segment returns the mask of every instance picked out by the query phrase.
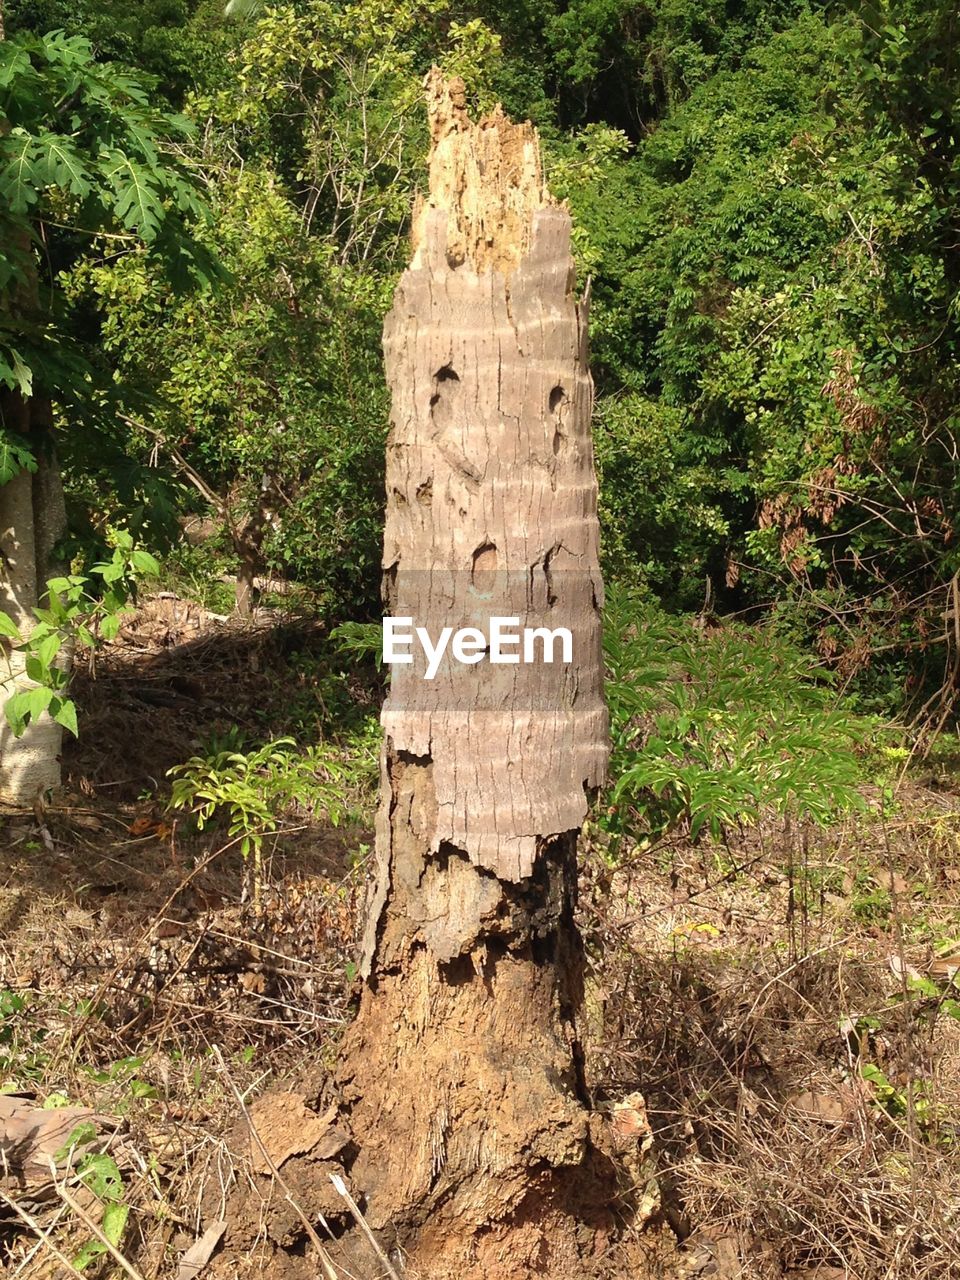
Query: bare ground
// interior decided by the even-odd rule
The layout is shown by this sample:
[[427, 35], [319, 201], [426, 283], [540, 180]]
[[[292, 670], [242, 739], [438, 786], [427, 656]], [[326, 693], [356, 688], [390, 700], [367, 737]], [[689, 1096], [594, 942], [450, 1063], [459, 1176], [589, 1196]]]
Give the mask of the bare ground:
[[[121, 1171], [130, 1215], [120, 1248], [129, 1270], [108, 1255], [93, 1261], [85, 1274], [165, 1279], [251, 1277], [382, 1276], [387, 1269], [329, 1178], [338, 1138], [325, 1119], [325, 1078], [351, 1007], [352, 960], [369, 832], [327, 827], [318, 815], [297, 815], [268, 845], [256, 894], [236, 844], [218, 827], [199, 834], [164, 810], [166, 770], [238, 723], [254, 742], [331, 720], [321, 634], [306, 624], [239, 626], [212, 621], [193, 606], [171, 599], [150, 602], [77, 689], [86, 731], [65, 757], [68, 786], [63, 802], [42, 815], [7, 815], [0, 823], [0, 1083], [36, 1102], [69, 1100], [117, 1121], [106, 1142]], [[949, 775], [870, 797], [871, 812], [828, 832], [773, 823], [720, 845], [680, 843], [631, 853], [613, 870], [602, 836], [587, 833], [580, 917], [592, 964], [584, 1022], [590, 1079], [600, 1107], [643, 1096], [653, 1144], [631, 1167], [644, 1226], [599, 1246], [592, 1275], [822, 1280], [960, 1276], [960, 1022], [950, 958], [960, 951], [960, 798]], [[3, 1268], [12, 1276], [55, 1276], [93, 1235], [102, 1206], [70, 1207], [57, 1193], [35, 1194], [3, 1180]], [[188, 1248], [217, 1222], [227, 1224], [212, 1256], [196, 1272], [183, 1264]], [[328, 1221], [325, 1265], [299, 1216]], [[350, 696], [365, 706], [372, 693], [358, 681]], [[489, 1271], [509, 1278], [509, 1258]]]

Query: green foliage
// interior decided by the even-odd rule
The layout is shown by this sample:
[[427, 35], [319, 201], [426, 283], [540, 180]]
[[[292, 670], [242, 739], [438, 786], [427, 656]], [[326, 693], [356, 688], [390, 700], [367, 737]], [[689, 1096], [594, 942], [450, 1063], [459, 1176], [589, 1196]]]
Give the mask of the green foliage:
[[[35, 686], [15, 693], [4, 701], [4, 714], [15, 736], [21, 736], [29, 724], [46, 714], [76, 736], [78, 731], [76, 706], [67, 694], [73, 650], [78, 642], [91, 649], [116, 636], [140, 578], [159, 574], [159, 564], [151, 553], [135, 546], [130, 533], [120, 529], [113, 534], [114, 549], [111, 559], [91, 565], [88, 575], [74, 574], [52, 578], [46, 582], [45, 603], [32, 611], [37, 622], [24, 637], [11, 617], [0, 610], [0, 635], [12, 649], [24, 654], [26, 676]], [[0, 687], [14, 679], [11, 674], [0, 681]]]
[[[706, 458], [700, 459], [692, 446], [688, 413], [629, 392], [601, 400], [595, 420], [594, 435], [601, 499], [602, 545], [605, 573], [615, 581], [651, 589], [664, 602], [681, 605], [703, 600], [705, 575], [713, 565], [713, 549], [730, 535], [730, 520], [710, 490], [715, 489], [715, 472]], [[732, 490], [743, 484], [732, 474], [727, 480]]]
[[228, 566], [218, 539], [211, 539], [195, 546], [183, 541], [164, 557], [162, 579], [163, 587], [198, 603], [205, 609], [213, 613], [223, 615], [229, 614], [234, 605], [235, 591], [233, 585], [220, 578]]
[[32, 1092], [42, 1084], [51, 1055], [47, 1046], [50, 1028], [33, 992], [16, 992], [0, 988], [0, 1093]]
[[[867, 1085], [866, 1096], [875, 1110], [901, 1125], [906, 1117], [920, 1137], [929, 1143], [954, 1147], [957, 1137], [956, 1127], [933, 1088], [931, 1079], [920, 1074], [891, 1078], [881, 1065], [884, 1054], [878, 1051], [878, 1044], [885, 1032], [902, 1034], [906, 1025], [912, 1035], [922, 1027], [935, 1037], [939, 1019], [960, 1020], [960, 986], [957, 969], [951, 967], [940, 982], [903, 964], [902, 955], [894, 958], [901, 968], [902, 987], [894, 996], [890, 1007], [881, 1012], [863, 1014], [842, 1020], [841, 1031], [856, 1061], [857, 1075]], [[956, 950], [956, 939], [951, 939], [937, 948], [953, 955]]]
[[100, 1085], [117, 1086], [121, 1095], [121, 1101], [114, 1104], [119, 1113], [129, 1110], [130, 1105], [139, 1101], [154, 1099], [157, 1095], [157, 1089], [142, 1077], [141, 1070], [148, 1059], [141, 1056], [131, 1055], [113, 1062], [107, 1068], [87, 1067], [84, 1073], [94, 1082]]
[[284, 816], [293, 813], [321, 816], [332, 825], [360, 821], [375, 778], [375, 755], [363, 741], [352, 759], [336, 746], [316, 745], [300, 749], [293, 738], [280, 738], [250, 750], [242, 750], [242, 741], [197, 757], [171, 769], [171, 809], [191, 812], [199, 830], [223, 816], [226, 820], [229, 838], [239, 841], [241, 853], [258, 855], [265, 837], [278, 831]]
[[706, 833], [719, 840], [730, 827], [755, 823], [766, 813], [790, 814], [824, 824], [843, 811], [863, 806], [857, 789], [863, 774], [854, 752], [864, 727], [838, 707], [824, 671], [807, 655], [791, 647], [772, 632], [729, 625], [707, 632], [681, 620], [671, 620], [622, 591], [614, 590], [608, 600], [605, 625], [605, 650], [613, 740], [612, 777], [606, 821], [611, 831], [637, 839], [656, 839], [680, 827], [694, 839]]
[[205, 82], [223, 71], [224, 54], [236, 43], [224, 18], [222, 0], [143, 0], [134, 7], [124, 0], [5, 0], [4, 14], [7, 37], [22, 32], [42, 33], [61, 29], [89, 40], [97, 61], [136, 67], [143, 80], [157, 79], [151, 95], [179, 105], [185, 92], [196, 84], [199, 76]]
[[283, 737], [248, 754], [238, 751], [221, 751], [210, 757], [195, 756], [170, 771], [173, 778], [170, 804], [173, 809], [190, 810], [199, 830], [223, 811], [228, 816], [228, 836], [240, 839], [241, 852], [245, 855], [260, 848], [265, 835], [276, 830], [276, 816], [272, 801], [289, 796], [288, 784], [295, 740]]
[[[945, 642], [940, 622], [958, 563], [953, 522], [958, 484], [955, 439], [957, 392], [956, 141], [948, 123], [959, 91], [950, 43], [955, 21], [946, 6], [918, 4], [871, 17], [799, 15], [770, 39], [759, 39], [671, 100], [661, 124], [620, 161], [605, 164], [602, 180], [572, 176], [567, 192], [580, 223], [584, 262], [594, 274], [595, 364], [602, 392], [598, 450], [607, 483], [607, 549], [612, 569], [647, 581], [671, 607], [695, 607], [708, 574], [724, 605], [779, 601], [803, 643], [812, 641], [847, 679], [883, 667], [891, 677], [872, 676], [872, 701], [893, 704], [937, 674]], [[632, 422], [640, 411], [648, 442], [631, 457]]]
[[[572, 206], [580, 278], [590, 274], [605, 572], [681, 612], [701, 605], [707, 578], [716, 609], [768, 614], [854, 686], [865, 708], [949, 707], [949, 689], [935, 702], [952, 643], [943, 624], [959, 567], [955, 529], [960, 351], [956, 15], [942, 0], [871, 1], [860, 11], [785, 0], [580, 0], [453, 6], [446, 0], [293, 0], [226, 19], [217, 0], [150, 0], [139, 32], [113, 0], [15, 0], [4, 64], [11, 125], [4, 171], [8, 212], [55, 244], [48, 276], [71, 315], [84, 320], [84, 344], [67, 344], [49, 314], [0, 338], [0, 378], [26, 392], [45, 358], [47, 383], [77, 388], [99, 370], [97, 456], [70, 444], [68, 473], [77, 501], [156, 540], [170, 536], [177, 507], [214, 510], [235, 559], [310, 587], [333, 617], [369, 618], [376, 608], [382, 449], [388, 413], [380, 366], [380, 325], [405, 254], [405, 230], [427, 151], [419, 81], [432, 62], [463, 75], [475, 108], [495, 101], [541, 125], [552, 188]], [[190, 234], [230, 275], [185, 297], [169, 284]], [[151, 113], [141, 87], [109, 57], [145, 65], [192, 123]], [[14, 437], [0, 441], [0, 478], [29, 463], [29, 447]], [[110, 232], [94, 257], [67, 227]], [[199, 220], [195, 192], [203, 185], [214, 213]], [[77, 77], [77, 107], [62, 89], [68, 72]], [[42, 35], [43, 23], [62, 25], [69, 35]], [[79, 118], [64, 124], [62, 100]]]
[[28, 303], [35, 266], [33, 247], [39, 233], [57, 242], [106, 234], [132, 248], [151, 245], [174, 277], [183, 281], [192, 273], [210, 274], [210, 259], [197, 248], [189, 226], [204, 215], [195, 179], [164, 146], [162, 139], [184, 140], [191, 128], [185, 119], [155, 111], [143, 83], [122, 68], [96, 63], [88, 40], [56, 31], [41, 36], [23, 31], [0, 43], [0, 118], [5, 122], [0, 142], [0, 299], [8, 299], [0, 308], [0, 381], [29, 395], [35, 383], [47, 391], [80, 394], [84, 367], [57, 349], [66, 336], [51, 329], [51, 308]]
[[294, 578], [314, 591], [326, 609], [368, 616], [376, 607], [387, 403], [380, 354], [382, 324], [403, 252], [403, 235], [425, 150], [419, 79], [433, 58], [466, 79], [475, 102], [492, 103], [491, 78], [501, 56], [498, 38], [480, 19], [460, 20], [443, 0], [402, 3], [360, 0], [342, 7], [315, 2], [258, 10], [234, 56], [232, 81], [188, 100], [187, 111], [205, 125], [205, 144], [195, 157], [209, 184], [212, 220], [199, 237], [222, 262], [230, 279], [187, 296], [176, 296], [159, 265], [142, 257], [83, 264], [71, 278], [71, 299], [99, 310], [102, 348], [137, 395], [126, 395], [127, 450], [146, 458], [161, 450], [170, 487], [186, 478], [222, 522], [226, 541], [240, 562]]
[[[107, 1153], [92, 1149], [99, 1137], [93, 1123], [85, 1122], [74, 1127], [63, 1148], [56, 1155], [57, 1162], [68, 1161], [72, 1166], [72, 1180], [92, 1193], [102, 1206], [100, 1228], [107, 1240], [116, 1248], [122, 1239], [129, 1215], [129, 1207], [124, 1201], [125, 1189], [121, 1173], [114, 1157]], [[96, 1259], [108, 1253], [107, 1247], [100, 1239], [93, 1239], [84, 1244], [74, 1257], [73, 1262], [77, 1272], [83, 1272]]]
[[544, 6], [543, 37], [550, 56], [550, 71], [556, 79], [563, 116], [579, 121], [588, 111], [634, 133], [655, 122], [690, 95], [702, 83], [738, 65], [751, 46], [764, 44], [780, 27], [803, 14], [807, 5], [766, 0], [729, 5], [720, 0], [581, 0]]
[[345, 622], [332, 629], [329, 637], [338, 653], [362, 659], [373, 659], [378, 671], [382, 668], [383, 645], [382, 628], [379, 624], [369, 623]]
[[[35, 470], [35, 454], [50, 447], [48, 421], [61, 425], [68, 410], [72, 427], [81, 422], [89, 429], [81, 433], [88, 457], [98, 455], [97, 441], [115, 420], [112, 378], [69, 313], [62, 271], [94, 249], [116, 255], [147, 253], [178, 286], [216, 275], [212, 257], [194, 238], [193, 227], [205, 217], [198, 181], [177, 153], [191, 132], [187, 120], [155, 109], [146, 84], [125, 68], [97, 61], [88, 39], [56, 30], [42, 34], [21, 29], [0, 43], [0, 485], [22, 470]], [[7, 703], [7, 716], [16, 733], [45, 712], [76, 733], [76, 710], [65, 694], [68, 662], [63, 647], [86, 630], [111, 631], [126, 567], [112, 562], [94, 567], [105, 588], [94, 605], [86, 594], [83, 576], [59, 579], [39, 617], [38, 629], [23, 641], [6, 626], [3, 633], [27, 651], [27, 671], [38, 684]], [[31, 398], [28, 436], [13, 429], [26, 419], [7, 410]], [[128, 551], [145, 566], [157, 568], [147, 551]]]
[[0, 1091], [8, 1092], [18, 1079], [33, 1079], [39, 1064], [38, 1046], [34, 1041], [33, 1029], [27, 1025], [27, 998], [19, 993], [0, 988]]
[[160, 272], [142, 257], [77, 270], [71, 289], [93, 293], [104, 314], [101, 341], [139, 397], [128, 405], [128, 444], [147, 454], [166, 449], [171, 483], [177, 471], [193, 478], [224, 523], [226, 541], [239, 557], [252, 548], [260, 569], [290, 573], [333, 600], [347, 594], [356, 608], [370, 601], [380, 517], [379, 481], [386, 416], [385, 392], [375, 352], [386, 295], [377, 283], [338, 263], [330, 243], [304, 232], [300, 213], [271, 174], [254, 170], [224, 176], [215, 192], [209, 237], [230, 274], [229, 283], [177, 297]]

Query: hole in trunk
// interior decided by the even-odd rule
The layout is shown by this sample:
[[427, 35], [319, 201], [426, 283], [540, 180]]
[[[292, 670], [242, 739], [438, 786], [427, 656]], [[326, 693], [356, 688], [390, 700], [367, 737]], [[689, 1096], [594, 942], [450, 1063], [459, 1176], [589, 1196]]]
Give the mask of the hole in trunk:
[[496, 545], [491, 542], [484, 542], [473, 552], [472, 575], [473, 579], [479, 573], [496, 571], [498, 562]]

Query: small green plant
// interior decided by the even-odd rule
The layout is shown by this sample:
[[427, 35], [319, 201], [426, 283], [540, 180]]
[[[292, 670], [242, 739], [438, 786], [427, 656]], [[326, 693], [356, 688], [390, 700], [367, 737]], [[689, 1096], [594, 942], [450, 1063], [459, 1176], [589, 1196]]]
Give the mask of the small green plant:
[[382, 627], [375, 623], [363, 623], [350, 621], [340, 624], [331, 630], [330, 637], [338, 653], [362, 659], [373, 658], [378, 671], [382, 668]]
[[303, 749], [290, 737], [277, 738], [256, 749], [226, 749], [194, 757], [168, 771], [172, 781], [170, 808], [192, 813], [198, 829], [225, 818], [230, 839], [238, 839], [242, 855], [253, 857], [255, 889], [259, 883], [259, 868], [264, 838], [279, 831], [284, 817], [291, 814], [321, 816], [332, 825], [366, 821], [376, 775], [378, 728], [371, 720], [348, 744], [319, 744]]
[[32, 1018], [27, 997], [9, 990], [0, 990], [0, 1092], [14, 1091], [24, 1085], [32, 1085], [41, 1078], [48, 1059], [42, 1048], [46, 1033], [44, 1028]]
[[892, 909], [891, 895], [888, 889], [878, 882], [869, 873], [859, 872], [855, 879], [853, 891], [850, 897], [850, 909], [855, 918], [864, 924], [877, 924], [889, 919]]
[[116, 1061], [105, 1068], [87, 1068], [86, 1073], [94, 1083], [102, 1085], [113, 1085], [119, 1088], [122, 1098], [115, 1104], [115, 1109], [121, 1112], [125, 1111], [132, 1102], [152, 1099], [157, 1096], [156, 1088], [141, 1077], [140, 1072], [146, 1061], [143, 1057], [130, 1055]]
[[909, 1100], [906, 1093], [891, 1082], [880, 1067], [870, 1062], [863, 1062], [860, 1067], [860, 1077], [873, 1087], [873, 1099], [876, 1106], [892, 1118], [898, 1118], [906, 1115], [909, 1107]]
[[638, 839], [655, 839], [680, 828], [695, 839], [706, 832], [718, 840], [729, 827], [756, 823], [764, 812], [796, 815], [824, 825], [840, 812], [864, 807], [857, 788], [863, 773], [854, 752], [863, 726], [838, 706], [828, 677], [814, 660], [769, 631], [729, 624], [709, 633], [683, 620], [669, 619], [621, 589], [610, 592], [605, 623], [606, 689], [612, 724], [614, 785], [607, 799], [605, 824], [610, 831]]
[[[51, 578], [46, 584], [46, 604], [33, 610], [37, 622], [25, 636], [10, 616], [0, 610], [0, 637], [23, 655], [25, 673], [34, 686], [14, 693], [5, 703], [4, 713], [15, 735], [20, 737], [30, 723], [47, 714], [76, 736], [78, 732], [76, 706], [67, 693], [70, 677], [70, 656], [77, 641], [93, 649], [100, 641], [115, 638], [139, 577], [157, 575], [160, 566], [151, 554], [134, 546], [133, 537], [125, 529], [114, 532], [112, 559], [92, 565], [88, 575], [73, 574]], [[12, 669], [0, 684], [8, 684], [16, 679]], [[101, 587], [93, 592], [90, 585], [98, 578]]]
[[861, 1079], [871, 1086], [871, 1103], [879, 1111], [896, 1121], [911, 1116], [925, 1140], [940, 1139], [944, 1136], [937, 1132], [935, 1108], [931, 1096], [930, 1082], [922, 1079], [911, 1079], [901, 1085], [890, 1080], [886, 1072], [874, 1062], [865, 1061], [860, 1064], [859, 1072]]
[[25, 1002], [24, 997], [8, 990], [2, 990], [0, 994], [0, 1043], [8, 1043], [12, 1033], [10, 1026], [4, 1025], [6, 1021], [25, 1008]]
[[204, 609], [215, 614], [228, 615], [233, 609], [236, 601], [235, 588], [232, 582], [224, 580], [235, 567], [235, 562], [221, 544], [222, 538], [215, 533], [198, 546], [184, 540], [165, 555], [162, 570], [162, 582], [165, 587], [199, 604]]
[[241, 853], [259, 855], [264, 837], [277, 829], [278, 801], [284, 783], [289, 780], [291, 753], [296, 744], [292, 738], [279, 738], [249, 753], [238, 750], [221, 750], [210, 756], [196, 756], [169, 771], [168, 776], [173, 778], [170, 803], [172, 808], [192, 812], [199, 831], [220, 815], [226, 815], [229, 837], [240, 840]]
[[[874, 1108], [895, 1120], [910, 1116], [924, 1140], [941, 1146], [952, 1146], [956, 1140], [956, 1128], [949, 1111], [939, 1108], [932, 1078], [901, 1077], [893, 1078], [873, 1059], [887, 1019], [870, 1013], [842, 1020], [840, 1029], [857, 1061], [857, 1075], [870, 1086], [869, 1101]], [[903, 987], [893, 998], [887, 1014], [894, 1014], [896, 1027], [902, 1031], [904, 1010], [912, 1027], [926, 1026], [932, 1034], [941, 1015], [960, 1022], [960, 968], [947, 964], [941, 982], [908, 967], [902, 975]], [[957, 943], [952, 939], [937, 949], [955, 955]]]
[[[97, 1198], [102, 1207], [100, 1228], [105, 1238], [116, 1248], [122, 1239], [129, 1215], [129, 1207], [125, 1202], [125, 1190], [121, 1173], [115, 1159], [108, 1153], [82, 1149], [91, 1146], [98, 1138], [96, 1127], [89, 1120], [76, 1126], [55, 1158], [57, 1162], [77, 1160], [74, 1166], [72, 1181], [83, 1186]], [[73, 1258], [73, 1266], [81, 1273], [97, 1258], [108, 1252], [107, 1246], [97, 1238], [85, 1243]]]
[[940, 1014], [960, 1022], [960, 985], [956, 972], [946, 987], [942, 988], [930, 978], [922, 975], [910, 975], [907, 979], [907, 985], [910, 992], [926, 1002], [933, 1002], [929, 1006], [935, 1016]]

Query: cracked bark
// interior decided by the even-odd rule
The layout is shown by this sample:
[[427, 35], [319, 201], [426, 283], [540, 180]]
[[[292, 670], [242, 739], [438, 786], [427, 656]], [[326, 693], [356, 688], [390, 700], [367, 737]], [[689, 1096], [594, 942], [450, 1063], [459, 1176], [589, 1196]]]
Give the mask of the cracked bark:
[[574, 921], [577, 840], [591, 793], [603, 780], [607, 757], [607, 715], [602, 695], [597, 498], [590, 429], [593, 389], [588, 367], [586, 299], [575, 298], [569, 214], [545, 189], [534, 128], [509, 122], [500, 111], [474, 124], [465, 110], [462, 84], [433, 72], [426, 82], [432, 139], [429, 195], [415, 212], [413, 258], [398, 287], [383, 339], [393, 408], [386, 464], [385, 592], [387, 613], [411, 617], [435, 637], [443, 626], [486, 626], [490, 616], [513, 617], [524, 627], [567, 627], [573, 635], [572, 664], [444, 665], [434, 681], [423, 680], [423, 659], [395, 668], [381, 719], [385, 730], [374, 877], [369, 896], [361, 966], [364, 985], [358, 1017], [347, 1037], [337, 1079], [359, 1150], [351, 1171], [371, 1225], [400, 1241], [410, 1270], [424, 1277], [584, 1275], [583, 1262], [608, 1237], [615, 1179], [598, 1116], [590, 1110], [576, 1025], [582, 994], [582, 946]]

